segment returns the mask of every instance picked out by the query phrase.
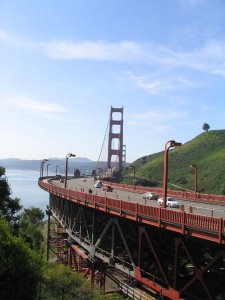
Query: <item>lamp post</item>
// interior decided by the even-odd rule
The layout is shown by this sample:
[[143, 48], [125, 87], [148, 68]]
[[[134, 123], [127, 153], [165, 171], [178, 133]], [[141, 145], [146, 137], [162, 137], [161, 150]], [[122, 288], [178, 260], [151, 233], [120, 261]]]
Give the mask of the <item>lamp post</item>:
[[40, 177], [42, 180], [43, 176], [43, 169], [44, 163], [48, 161], [48, 159], [44, 159], [41, 161], [40, 168]]
[[197, 193], [197, 182], [198, 172], [198, 168], [196, 164], [190, 164], [189, 168], [190, 166], [190, 168], [194, 169], [195, 174], [194, 179], [194, 192]]
[[133, 171], [133, 185], [135, 185], [135, 179], [136, 179], [135, 175], [136, 167], [133, 165], [130, 166], [130, 167]]
[[65, 177], [65, 184], [64, 186], [66, 189], [67, 185], [67, 180], [68, 166], [68, 161], [69, 157], [74, 157], [77, 155], [70, 153], [69, 152], [66, 156], [66, 162]]
[[57, 172], [59, 165], [56, 165], [56, 175], [57, 177]]
[[52, 165], [51, 164], [47, 164], [47, 178], [48, 176], [48, 166]]
[[182, 146], [182, 143], [179, 143], [172, 140], [166, 142], [165, 146], [164, 155], [164, 174], [163, 191], [163, 202], [162, 207], [165, 208], [166, 208], [167, 189], [167, 185], [168, 169], [168, 153], [170, 148], [178, 146]]

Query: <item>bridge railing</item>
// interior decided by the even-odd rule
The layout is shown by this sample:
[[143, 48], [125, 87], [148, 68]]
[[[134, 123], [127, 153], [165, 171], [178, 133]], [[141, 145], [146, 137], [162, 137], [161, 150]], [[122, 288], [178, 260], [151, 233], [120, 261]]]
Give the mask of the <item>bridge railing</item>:
[[[207, 203], [221, 204], [221, 205], [225, 204], [225, 196], [223, 195], [214, 195], [210, 194], [198, 193], [187, 191], [182, 191], [168, 190], [167, 192], [168, 196], [174, 197], [182, 199], [187, 199], [190, 201], [195, 201]], [[134, 191], [142, 193], [149, 192], [154, 192], [158, 194], [162, 194], [163, 192], [162, 188], [152, 188], [139, 186], [122, 184], [111, 182], [111, 186], [114, 187], [130, 190], [134, 190]], [[108, 184], [108, 182], [104, 181], [103, 182], [103, 183]]]
[[39, 186], [50, 193], [61, 197], [67, 200], [97, 209], [103, 210], [115, 215], [120, 216], [154, 226], [161, 227], [184, 234], [188, 234], [212, 241], [225, 244], [225, 231], [224, 229], [225, 225], [224, 220], [225, 219], [199, 215], [183, 211], [179, 211], [158, 207], [136, 203], [109, 198], [105, 196], [95, 195], [83, 192], [68, 189], [44, 182], [39, 179]]

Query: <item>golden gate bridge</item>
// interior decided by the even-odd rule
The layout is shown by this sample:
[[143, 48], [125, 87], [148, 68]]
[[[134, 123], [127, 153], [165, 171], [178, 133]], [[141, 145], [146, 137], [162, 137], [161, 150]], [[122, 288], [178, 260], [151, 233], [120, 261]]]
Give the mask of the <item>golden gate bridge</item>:
[[[121, 184], [113, 182], [110, 183], [114, 190], [113, 194], [96, 191], [89, 193], [89, 187], [93, 185], [93, 177], [84, 181], [83, 178], [70, 179], [67, 184], [67, 174], [65, 174], [65, 183], [60, 184], [58, 179], [40, 176], [39, 186], [49, 193], [48, 222], [47, 259], [50, 252], [54, 252], [58, 262], [69, 265], [74, 271], [82, 273], [92, 285], [113, 291], [120, 291], [133, 299], [145, 300], [150, 299], [171, 299], [175, 300], [210, 299], [224, 299], [225, 289], [225, 222], [223, 217], [208, 216], [185, 210], [183, 205], [180, 209], [170, 209], [164, 205], [160, 207], [139, 202], [138, 197], [147, 191], [155, 191], [162, 194], [164, 198], [169, 195], [183, 199], [224, 204], [225, 196], [203, 195], [192, 192], [167, 190], [167, 157], [169, 148], [175, 146], [175, 141], [170, 141], [165, 145], [164, 160], [164, 187], [160, 189]], [[123, 168], [125, 160], [125, 154], [123, 142], [123, 108], [116, 109], [111, 107], [108, 152], [108, 168], [112, 167], [112, 156], [118, 156], [119, 168]], [[126, 193], [129, 200], [131, 192], [138, 201], [122, 200]], [[117, 150], [111, 148], [113, 139], [119, 139]], [[113, 120], [113, 112], [121, 114], [121, 119]], [[115, 134], [114, 130], [115, 126], [120, 129]], [[54, 224], [54, 229], [50, 223]]]

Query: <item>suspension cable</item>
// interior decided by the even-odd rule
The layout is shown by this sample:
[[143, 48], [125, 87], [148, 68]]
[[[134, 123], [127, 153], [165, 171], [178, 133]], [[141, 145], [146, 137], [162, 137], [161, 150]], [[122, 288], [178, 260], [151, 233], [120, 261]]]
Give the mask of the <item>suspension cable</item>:
[[102, 145], [98, 159], [96, 166], [96, 170], [97, 170], [99, 162], [101, 156], [105, 141], [107, 132], [108, 130], [110, 119], [110, 115], [109, 117], [106, 129], [103, 141]]

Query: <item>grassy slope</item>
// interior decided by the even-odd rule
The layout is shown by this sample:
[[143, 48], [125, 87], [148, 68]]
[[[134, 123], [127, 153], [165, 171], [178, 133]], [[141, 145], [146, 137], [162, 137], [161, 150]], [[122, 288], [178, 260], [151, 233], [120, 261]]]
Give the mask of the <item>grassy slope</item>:
[[[189, 168], [190, 164], [196, 164], [198, 167], [198, 192], [217, 194], [225, 194], [225, 130], [213, 130], [208, 132], [204, 132], [185, 144], [181, 147], [178, 147], [169, 151], [168, 169], [168, 183], [174, 184], [169, 186], [170, 189], [179, 186], [179, 191], [181, 188], [193, 190], [194, 182], [194, 172]], [[163, 180], [163, 150], [162, 152], [140, 158], [132, 164], [136, 166], [136, 178], [147, 178], [156, 181], [160, 185]], [[124, 171], [124, 176], [131, 176], [132, 172], [131, 169]]]

